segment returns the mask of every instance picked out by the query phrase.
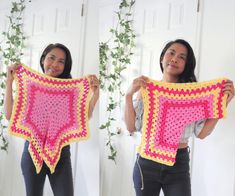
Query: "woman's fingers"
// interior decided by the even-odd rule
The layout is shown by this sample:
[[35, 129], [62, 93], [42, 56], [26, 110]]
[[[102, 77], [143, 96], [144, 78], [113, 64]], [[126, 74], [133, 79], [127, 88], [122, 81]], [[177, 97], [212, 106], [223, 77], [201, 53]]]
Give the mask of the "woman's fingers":
[[16, 73], [15, 72], [20, 65], [21, 64], [13, 64], [9, 66], [8, 66], [7, 70], [8, 68], [8, 72], [12, 73]]
[[145, 76], [141, 76], [139, 77], [134, 80], [134, 85], [135, 83], [139, 91], [140, 86], [141, 87], [146, 88], [147, 84], [149, 80], [149, 78]]
[[17, 69], [20, 65], [21, 64], [13, 64], [7, 67], [7, 81], [12, 82], [14, 79], [14, 77], [13, 77]]
[[223, 90], [224, 93], [228, 95], [227, 100], [227, 106], [229, 102], [233, 99], [235, 95], [235, 91], [233, 83], [233, 81], [229, 80], [227, 80], [224, 85]]
[[135, 78], [132, 83], [130, 87], [128, 89], [126, 94], [128, 95], [132, 95], [140, 90], [141, 87], [146, 88], [147, 84], [149, 80], [149, 78], [145, 76], [141, 76], [136, 78]]
[[88, 75], [89, 81], [90, 79], [90, 84], [93, 91], [97, 90], [98, 88], [99, 90], [99, 81], [96, 75]]
[[231, 91], [224, 91], [226, 95], [227, 94], [228, 95], [227, 100], [226, 99], [227, 104], [234, 98], [234, 94], [231, 93]]
[[91, 83], [95, 86], [99, 86], [99, 81], [97, 77], [95, 76], [97, 75], [91, 75]]

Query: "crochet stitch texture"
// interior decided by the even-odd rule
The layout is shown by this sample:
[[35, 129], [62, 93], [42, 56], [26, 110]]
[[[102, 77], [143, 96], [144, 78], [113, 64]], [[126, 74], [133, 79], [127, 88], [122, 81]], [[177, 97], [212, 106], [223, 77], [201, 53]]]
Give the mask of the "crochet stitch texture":
[[223, 85], [227, 79], [220, 79], [195, 83], [168, 83], [152, 80], [149, 81], [146, 88], [142, 88], [141, 90], [144, 106], [144, 110], [142, 134], [141, 143], [137, 150], [142, 157], [157, 162], [170, 166], [174, 165], [180, 137], [183, 131], [185, 126], [199, 120], [211, 118], [222, 118], [226, 116], [226, 101], [227, 97], [223, 92]]
[[36, 168], [36, 172], [39, 173], [44, 161], [50, 169], [51, 173], [53, 173], [60, 158], [61, 151], [63, 147], [73, 142], [87, 139], [89, 137], [88, 116], [89, 99], [91, 91], [89, 79], [85, 77], [77, 79], [60, 79], [47, 76], [34, 71], [25, 65], [20, 65], [15, 74], [16, 90], [16, 94], [14, 102], [13, 111], [9, 126], [9, 133], [13, 135], [21, 137], [29, 141], [29, 152]]

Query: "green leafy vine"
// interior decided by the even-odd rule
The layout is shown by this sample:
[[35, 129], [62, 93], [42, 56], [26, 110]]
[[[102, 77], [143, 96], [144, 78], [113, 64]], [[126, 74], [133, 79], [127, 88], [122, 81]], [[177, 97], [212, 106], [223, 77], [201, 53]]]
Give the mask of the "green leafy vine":
[[25, 48], [24, 42], [26, 38], [23, 31], [23, 15], [25, 8], [25, 0], [21, 0], [17, 2], [15, 1], [14, 0], [11, 4], [11, 9], [10, 14], [11, 15], [7, 16], [8, 22], [8, 27], [6, 31], [2, 32], [3, 38], [3, 39], [0, 43], [0, 51], [1, 63], [4, 67], [5, 69], [2, 69], [0, 75], [0, 109], [1, 107], [0, 114], [0, 135], [1, 147], [0, 149], [3, 150], [7, 151], [8, 145], [8, 141], [5, 136], [4, 133], [7, 127], [6, 122], [4, 115], [3, 109], [4, 101], [4, 96], [6, 75], [6, 67], [10, 64], [18, 62], [20, 62], [22, 55], [23, 57], [23, 51], [22, 53], [23, 48]]
[[[107, 121], [100, 126], [100, 130], [101, 129], [107, 130], [108, 138], [106, 145], [110, 150], [110, 154], [107, 158], [116, 161], [117, 151], [113, 145], [112, 142], [113, 137], [117, 135], [121, 131], [112, 124], [117, 120], [114, 116], [114, 111], [121, 105], [121, 101], [124, 94], [121, 89], [122, 80], [121, 73], [126, 69], [128, 64], [131, 64], [131, 58], [133, 54], [133, 50], [135, 46], [135, 38], [136, 36], [132, 27], [133, 23], [132, 16], [133, 7], [135, 3], [135, 0], [122, 0], [119, 6], [119, 10], [115, 13], [117, 17], [117, 23], [115, 28], [110, 28], [111, 38], [107, 42], [103, 42], [99, 43], [99, 52], [100, 64], [99, 68], [100, 82], [101, 90], [108, 94], [108, 102], [106, 110], [108, 112], [108, 116]], [[120, 98], [116, 99], [113, 97], [117, 97], [117, 94]]]

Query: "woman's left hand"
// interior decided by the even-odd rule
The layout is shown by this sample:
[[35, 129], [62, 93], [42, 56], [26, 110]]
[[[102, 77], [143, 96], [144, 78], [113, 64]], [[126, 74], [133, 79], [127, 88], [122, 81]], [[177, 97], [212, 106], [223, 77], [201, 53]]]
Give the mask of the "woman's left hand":
[[100, 84], [98, 78], [97, 79], [96, 75], [88, 75], [88, 79], [89, 78], [92, 91], [95, 93], [98, 91], [99, 91], [99, 86]]
[[94, 94], [99, 95], [99, 81], [96, 75], [88, 75], [88, 77], [90, 81], [91, 88]]
[[93, 96], [92, 96], [90, 101], [89, 104], [89, 109], [88, 114], [89, 118], [91, 118], [94, 108], [99, 97], [99, 81], [96, 75], [88, 75], [88, 77], [90, 81], [90, 85], [93, 92]]
[[224, 87], [223, 89], [224, 93], [228, 95], [226, 103], [226, 105], [228, 105], [230, 101], [234, 98], [235, 94], [235, 91], [233, 81], [229, 80], [226, 80], [225, 85], [224, 83]]

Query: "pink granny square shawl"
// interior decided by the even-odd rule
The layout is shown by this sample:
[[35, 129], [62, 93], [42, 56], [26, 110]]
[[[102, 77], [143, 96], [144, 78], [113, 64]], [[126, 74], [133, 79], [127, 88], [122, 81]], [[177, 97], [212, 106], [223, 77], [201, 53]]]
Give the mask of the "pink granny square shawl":
[[87, 139], [89, 137], [88, 118], [88, 111], [90, 95], [91, 91], [89, 79], [85, 77], [77, 79], [60, 79], [47, 76], [34, 71], [25, 65], [21, 65], [16, 71], [15, 77], [16, 87], [16, 94], [14, 102], [13, 111], [9, 126], [9, 130], [10, 134], [21, 137], [29, 141], [29, 147], [28, 149], [36, 168], [36, 172], [39, 173], [42, 167], [44, 161], [50, 169], [51, 173], [53, 173], [60, 158], [61, 151], [63, 147], [73, 142]]
[[223, 118], [226, 114], [226, 101], [227, 97], [223, 92], [223, 85], [227, 79], [220, 79], [195, 83], [166, 83], [158, 81], [150, 80], [145, 89], [143, 87], [141, 90], [144, 106], [144, 110], [142, 134], [141, 143], [138, 149], [139, 154], [144, 158], [170, 166], [174, 165], [175, 159], [180, 137], [186, 125], [188, 125], [198, 120], [213, 118]]

